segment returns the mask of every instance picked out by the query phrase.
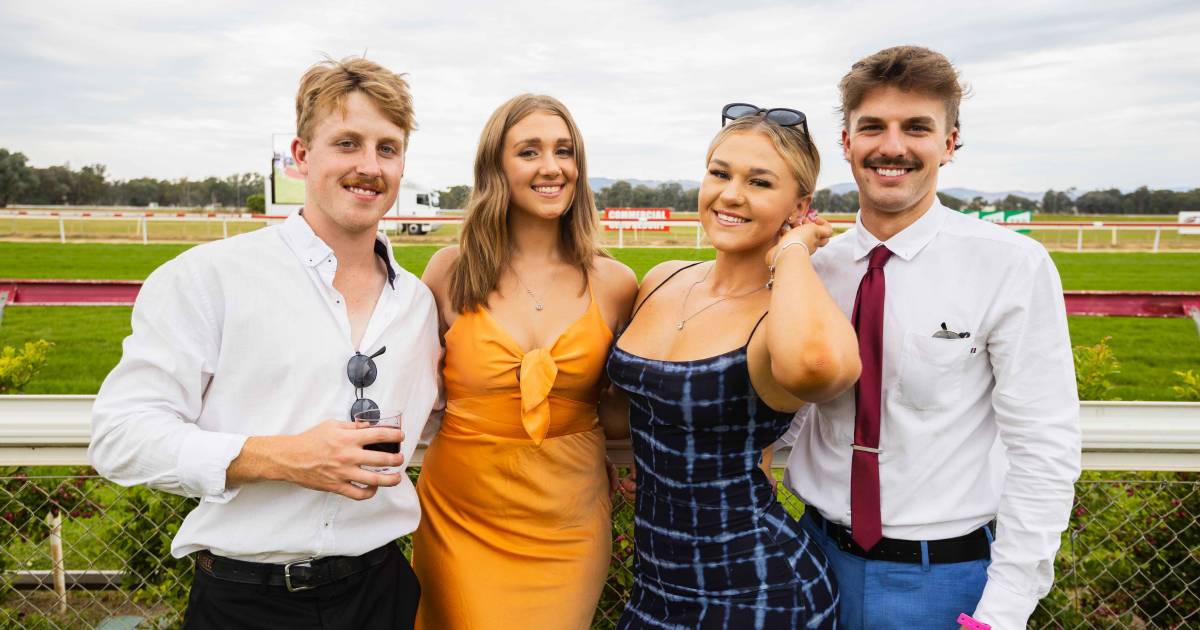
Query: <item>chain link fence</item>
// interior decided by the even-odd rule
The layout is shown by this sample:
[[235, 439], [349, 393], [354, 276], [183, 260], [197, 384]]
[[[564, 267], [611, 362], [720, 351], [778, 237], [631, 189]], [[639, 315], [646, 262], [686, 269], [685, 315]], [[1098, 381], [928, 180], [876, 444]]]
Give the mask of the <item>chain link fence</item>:
[[[99, 478], [86, 469], [0, 468], [0, 628], [92, 628], [106, 621], [113, 628], [177, 628], [191, 582], [191, 560], [176, 560], [169, 555], [170, 541], [195, 501], [141, 488], [123, 488]], [[1078, 482], [1071, 520], [1057, 559], [1055, 589], [1040, 604], [1029, 627], [1042, 629], [1185, 628], [1200, 626], [1200, 475], [1192, 473], [1088, 473]], [[618, 497], [614, 498], [612, 563], [592, 627], [597, 630], [614, 627], [633, 585], [633, 507]], [[804, 507], [781, 487], [780, 498], [796, 518]], [[399, 542], [407, 550], [408, 538]]]

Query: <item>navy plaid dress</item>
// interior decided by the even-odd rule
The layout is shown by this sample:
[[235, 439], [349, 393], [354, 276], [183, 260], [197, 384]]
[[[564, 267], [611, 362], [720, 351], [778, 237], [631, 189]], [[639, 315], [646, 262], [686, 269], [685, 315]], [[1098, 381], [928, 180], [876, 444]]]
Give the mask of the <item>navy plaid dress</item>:
[[618, 629], [734, 629], [837, 628], [837, 596], [833, 575], [822, 552], [776, 499], [771, 483], [758, 466], [762, 451], [786, 431], [794, 414], [772, 410], [753, 391], [747, 367], [747, 346], [713, 357], [690, 361], [646, 360], [614, 346], [606, 368], [613, 383], [628, 392], [634, 454], [638, 471], [635, 516], [635, 584]]

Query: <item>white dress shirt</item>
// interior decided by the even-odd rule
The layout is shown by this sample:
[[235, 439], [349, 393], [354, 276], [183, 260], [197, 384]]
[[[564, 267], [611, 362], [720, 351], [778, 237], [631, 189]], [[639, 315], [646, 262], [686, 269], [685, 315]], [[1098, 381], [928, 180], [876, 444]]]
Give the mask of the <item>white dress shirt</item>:
[[[133, 308], [131, 335], [124, 340], [122, 359], [106, 379], [95, 402], [90, 458], [98, 472], [121, 485], [145, 484], [156, 489], [201, 499], [173, 540], [172, 553], [176, 558], [205, 548], [218, 555], [252, 561], [281, 563], [303, 558], [361, 554], [413, 531], [421, 515], [414, 487], [402, 472], [400, 486], [380, 489], [374, 497], [360, 501], [283, 482], [259, 481], [228, 489], [225, 472], [250, 435], [298, 434], [328, 419], [347, 419], [356, 393], [347, 376], [347, 363], [355, 351], [343, 297], [332, 287], [338, 260], [298, 212], [281, 224], [193, 248], [155, 270], [145, 282]], [[363, 392], [383, 410], [403, 410], [403, 454], [410, 459], [436, 397], [439, 345], [434, 301], [427, 287], [396, 263], [389, 247], [376, 247], [392, 269], [357, 349], [368, 356], [384, 345], [387, 352], [375, 358], [379, 378]]]
[[[999, 630], [1024, 628], [1038, 601], [1053, 583], [1053, 560], [1068, 520], [1075, 482], [1080, 470], [1080, 438], [1076, 381], [1060, 280], [1052, 260], [1040, 243], [1006, 229], [956, 212], [936, 203], [919, 220], [884, 243], [895, 254], [884, 268], [886, 283], [883, 340], [880, 482], [883, 535], [905, 540], [931, 540], [963, 536], [997, 517], [997, 530], [987, 584], [973, 616]], [[853, 388], [832, 401], [802, 408], [783, 443], [793, 443], [784, 483], [806, 503], [832, 522], [850, 526], [850, 476], [855, 404]], [[837, 303], [849, 318], [870, 251], [880, 242], [862, 226], [861, 213], [854, 228], [832, 240], [813, 257], [813, 265]], [[953, 339], [934, 338], [944, 321], [948, 329], [971, 336]]]

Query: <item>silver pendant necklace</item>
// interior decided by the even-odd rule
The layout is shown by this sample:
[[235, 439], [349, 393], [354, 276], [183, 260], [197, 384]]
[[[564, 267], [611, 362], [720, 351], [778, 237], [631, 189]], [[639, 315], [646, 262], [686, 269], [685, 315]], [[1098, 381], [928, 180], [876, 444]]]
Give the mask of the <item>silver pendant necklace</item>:
[[543, 300], [536, 295], [523, 281], [520, 276], [510, 264], [509, 267], [513, 274], [534, 303], [535, 310], [540, 311], [544, 310], [544, 305]]
[[701, 279], [693, 283], [685, 294], [685, 297], [681, 304], [679, 318], [674, 326], [678, 332], [682, 331], [688, 321], [708, 309], [727, 300], [733, 299], [737, 299], [751, 295], [768, 287], [762, 286], [738, 295], [729, 295], [721, 298], [701, 308], [692, 314], [685, 317], [686, 305], [694, 288], [705, 281], [715, 265], [710, 266]]

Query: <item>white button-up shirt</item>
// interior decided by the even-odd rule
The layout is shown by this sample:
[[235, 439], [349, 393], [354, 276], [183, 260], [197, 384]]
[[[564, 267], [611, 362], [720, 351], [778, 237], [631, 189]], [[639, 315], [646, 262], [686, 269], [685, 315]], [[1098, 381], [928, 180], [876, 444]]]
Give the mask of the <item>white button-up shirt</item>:
[[[1060, 279], [1051, 258], [1038, 242], [1004, 228], [955, 212], [937, 203], [918, 220], [884, 244], [895, 254], [884, 268], [886, 283], [883, 338], [880, 480], [883, 535], [906, 540], [931, 540], [963, 536], [997, 517], [997, 530], [987, 584], [974, 616], [1000, 630], [1024, 628], [1038, 600], [1048, 592], [1053, 580], [1053, 560], [1069, 518], [1074, 482], [1081, 468], [1077, 389]], [[855, 408], [853, 388], [832, 401], [802, 409], [783, 441], [793, 445], [784, 484], [831, 522], [850, 526], [850, 477]], [[870, 251], [880, 242], [863, 227], [860, 214], [855, 226], [815, 254], [812, 263], [837, 303], [849, 318]], [[934, 338], [944, 322], [948, 330], [971, 335], [954, 339]]]
[[352, 345], [350, 323], [342, 295], [332, 286], [338, 260], [298, 212], [281, 224], [193, 248], [155, 270], [144, 283], [133, 310], [131, 335], [124, 340], [122, 359], [106, 379], [95, 402], [90, 459], [100, 474], [122, 485], [144, 484], [159, 490], [201, 498], [200, 504], [187, 516], [171, 547], [176, 558], [204, 548], [218, 555], [253, 561], [281, 563], [308, 557], [361, 554], [415, 530], [421, 513], [414, 488], [404, 473], [399, 486], [380, 489], [374, 497], [360, 501], [283, 482], [262, 481], [227, 488], [225, 471], [250, 435], [298, 434], [329, 418], [346, 419], [356, 395], [347, 375], [347, 362], [357, 349], [368, 356], [384, 345], [388, 351], [375, 359], [379, 378], [363, 392], [385, 410], [403, 410], [403, 454], [410, 459], [437, 395], [437, 374], [440, 351], [433, 295], [418, 279], [398, 266], [389, 247], [379, 247], [395, 276], [384, 286], [358, 349]]

